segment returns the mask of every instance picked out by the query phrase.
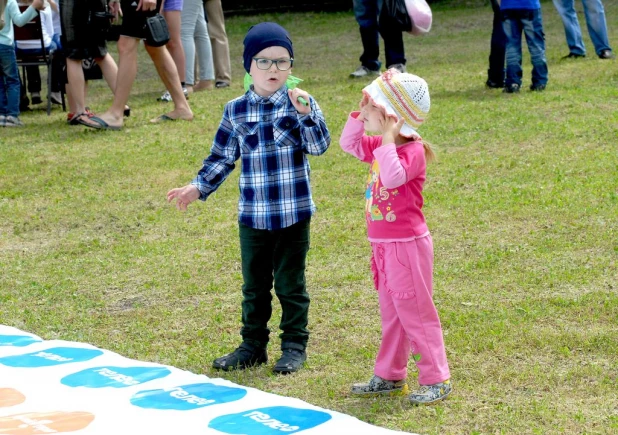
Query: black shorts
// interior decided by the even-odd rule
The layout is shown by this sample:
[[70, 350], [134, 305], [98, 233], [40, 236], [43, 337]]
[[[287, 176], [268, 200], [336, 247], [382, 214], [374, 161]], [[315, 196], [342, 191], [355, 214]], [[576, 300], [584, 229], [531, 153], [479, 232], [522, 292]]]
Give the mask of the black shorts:
[[157, 7], [152, 11], [137, 11], [136, 9], [138, 2], [134, 0], [121, 0], [121, 6], [123, 14], [122, 23], [120, 30], [120, 35], [130, 37], [141, 39], [145, 39], [145, 31], [146, 19], [157, 14], [161, 7], [163, 0], [157, 0]]
[[77, 60], [81, 60], [91, 58], [99, 58], [104, 57], [107, 53], [105, 34], [92, 26], [89, 21], [90, 17], [93, 12], [100, 12], [105, 10], [106, 0], [60, 0], [60, 10], [62, 34], [61, 39], [63, 50], [67, 58]]

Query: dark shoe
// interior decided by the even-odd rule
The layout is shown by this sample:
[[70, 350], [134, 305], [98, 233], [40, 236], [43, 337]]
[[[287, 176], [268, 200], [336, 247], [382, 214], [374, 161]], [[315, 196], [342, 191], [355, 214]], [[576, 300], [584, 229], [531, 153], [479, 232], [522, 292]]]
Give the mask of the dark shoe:
[[543, 91], [546, 89], [546, 85], [542, 84], [536, 85], [532, 84], [534, 85], [530, 85], [530, 91], [534, 91], [538, 92]]
[[287, 374], [298, 371], [306, 360], [306, 356], [305, 347], [301, 344], [290, 342], [282, 343], [282, 355], [275, 365], [273, 371], [278, 374]]
[[228, 87], [231, 85], [227, 82], [222, 81], [218, 81], [215, 83], [215, 87], [218, 88], [223, 88]]
[[267, 354], [265, 349], [259, 348], [247, 343], [243, 342], [235, 351], [231, 353], [214, 360], [213, 364], [213, 368], [227, 371], [237, 369], [243, 369], [254, 366], [263, 364], [267, 362]]
[[561, 59], [565, 60], [566, 59], [575, 59], [584, 58], [587, 56], [584, 54], [570, 53], [567, 55], [562, 57]]
[[611, 50], [607, 49], [601, 51], [598, 56], [601, 59], [614, 59], [615, 57]]
[[500, 89], [504, 87], [504, 84], [502, 83], [494, 82], [493, 80], [489, 79], [486, 81], [486, 85], [488, 88], [495, 89]]
[[358, 69], [351, 73], [350, 76], [352, 78], [360, 78], [374, 75], [377, 76], [380, 74], [380, 70], [371, 70], [365, 66], [361, 65]]
[[31, 94], [31, 102], [33, 105], [37, 105], [42, 103], [42, 101], [41, 96], [39, 92], [34, 92], [32, 93]]
[[503, 92], [506, 93], [519, 93], [520, 89], [520, 85], [514, 83], [504, 87]]

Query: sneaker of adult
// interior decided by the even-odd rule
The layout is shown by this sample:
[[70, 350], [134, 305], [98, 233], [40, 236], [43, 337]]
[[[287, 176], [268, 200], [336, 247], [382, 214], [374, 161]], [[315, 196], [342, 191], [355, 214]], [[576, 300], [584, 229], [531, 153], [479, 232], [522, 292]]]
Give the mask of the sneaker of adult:
[[414, 405], [422, 405], [431, 404], [444, 399], [452, 392], [452, 385], [449, 379], [446, 381], [432, 385], [422, 386], [417, 390], [411, 393], [409, 397], [410, 402]]
[[25, 125], [19, 118], [19, 117], [12, 116], [8, 115], [10, 116], [6, 116], [4, 123], [5, 128], [6, 127], [24, 127]]
[[399, 64], [394, 64], [389, 66], [387, 69], [394, 69], [400, 72], [401, 73], [405, 73], [406, 71], [406, 67], [404, 64], [398, 63]]
[[42, 102], [40, 92], [32, 92], [31, 95], [31, 103], [34, 105], [41, 104]]
[[503, 90], [504, 93], [519, 93], [520, 89], [520, 85], [515, 83], [512, 83], [512, 84], [505, 86]]
[[504, 84], [502, 83], [496, 82], [490, 79], [489, 78], [486, 82], [486, 87], [492, 89], [500, 89], [504, 87]]
[[223, 81], [218, 81], [215, 83], [215, 87], [218, 88], [222, 88], [229, 87], [230, 85], [230, 83]]
[[[157, 101], [166, 102], [173, 102], [170, 92], [166, 90], [158, 99], [157, 97]], [[182, 90], [184, 95], [187, 100], [189, 99], [189, 92], [187, 88], [183, 86]]]
[[374, 374], [369, 381], [365, 383], [354, 383], [351, 389], [351, 394], [363, 397], [371, 397], [383, 395], [394, 396], [401, 396], [409, 394], [409, 388], [405, 379], [401, 380], [386, 380]]
[[530, 91], [536, 92], [540, 92], [545, 90], [546, 89], [546, 85], [542, 84], [536, 84], [538, 85], [533, 84], [531, 85], [530, 86]]
[[58, 105], [62, 105], [62, 100], [61, 93], [59, 92], [51, 92], [49, 96], [52, 103]]
[[281, 346], [282, 352], [281, 356], [273, 368], [273, 372], [277, 374], [289, 374], [298, 371], [303, 365], [307, 357], [305, 347], [301, 344], [290, 342], [284, 342]]
[[600, 52], [598, 56], [601, 59], [608, 60], [615, 59], [615, 56], [610, 49], [605, 49]]
[[376, 76], [380, 74], [380, 70], [372, 70], [362, 65], [361, 65], [353, 72], [350, 75], [351, 78], [361, 78], [373, 75], [377, 75]]
[[220, 370], [228, 371], [238, 369], [244, 369], [266, 363], [268, 359], [266, 349], [257, 347], [247, 343], [243, 342], [236, 350], [213, 361], [213, 368]]
[[5, 122], [6, 116], [4, 115], [0, 115], [0, 127], [4, 127], [5, 126]]
[[587, 56], [584, 54], [572, 53], [572, 52], [567, 55], [562, 57], [561, 59], [563, 60], [570, 59], [579, 59], [584, 58]]

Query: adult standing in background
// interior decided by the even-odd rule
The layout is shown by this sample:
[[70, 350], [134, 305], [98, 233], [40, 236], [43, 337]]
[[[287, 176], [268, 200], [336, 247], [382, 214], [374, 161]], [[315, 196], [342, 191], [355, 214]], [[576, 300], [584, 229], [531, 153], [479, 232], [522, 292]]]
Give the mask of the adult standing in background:
[[206, 12], [206, 16], [208, 21], [208, 30], [212, 48], [215, 73], [215, 87], [220, 88], [229, 86], [231, 82], [231, 66], [228, 40], [225, 28], [224, 17], [221, 0], [204, 0], [204, 4]]
[[385, 57], [387, 69], [394, 68], [402, 72], [406, 72], [406, 60], [404, 51], [403, 32], [390, 20], [385, 15], [381, 17], [382, 0], [353, 0], [353, 6], [354, 14], [360, 28], [361, 39], [363, 47], [363, 52], [360, 58], [361, 64], [358, 69], [351, 73], [349, 77], [358, 78], [380, 74], [381, 63], [379, 59], [379, 35], [384, 41]]
[[[117, 45], [119, 54], [118, 77], [114, 99], [111, 107], [103, 115], [90, 117], [86, 126], [98, 129], [119, 130], [123, 127], [123, 114], [124, 106], [128, 100], [133, 83], [137, 75], [137, 56], [140, 43], [145, 37], [145, 26], [147, 18], [156, 15], [161, 8], [162, 0], [110, 0], [111, 12], [117, 16], [121, 9], [123, 14], [119, 40]], [[174, 106], [173, 110], [152, 120], [151, 122], [171, 121], [180, 119], [189, 121], [193, 120], [193, 114], [183, 93], [179, 78], [177, 69], [171, 56], [165, 46], [154, 47], [144, 43], [145, 47], [154, 64], [159, 75], [165, 86], [170, 92]]]
[[[181, 15], [181, 39], [185, 53], [186, 63], [185, 71], [186, 85], [189, 92], [205, 90], [214, 88], [214, 81], [215, 77], [211, 44], [205, 18], [203, 0], [184, 0], [183, 9]], [[195, 75], [195, 63], [196, 53], [198, 58], [199, 68], [199, 83]]]
[[505, 69], [505, 64], [506, 38], [502, 24], [502, 15], [500, 9], [500, 4], [498, 0], [491, 0], [493, 12], [493, 20], [490, 46], [489, 65], [488, 74], [486, 84], [487, 88], [496, 88], [500, 89], [504, 87]]
[[107, 51], [105, 37], [105, 22], [94, 17], [95, 12], [105, 12], [107, 0], [60, 0], [59, 3], [62, 33], [61, 40], [66, 59], [67, 75], [68, 83], [66, 88], [71, 116], [68, 122], [73, 125], [77, 124], [88, 125], [87, 119], [93, 114], [86, 109], [85, 79], [82, 64], [82, 60], [93, 58], [99, 66], [108, 85], [112, 92], [115, 92], [118, 69], [114, 60]]
[[[188, 98], [188, 90], [185, 84], [185, 53], [181, 38], [181, 16], [183, 8], [183, 0], [165, 0], [163, 6], [162, 14], [166, 21], [169, 29], [170, 39], [166, 46], [177, 68], [179, 77], [184, 95]], [[170, 93], [166, 90], [157, 101], [170, 102], [172, 101]]]
[[[585, 18], [589, 34], [595, 49], [597, 56], [601, 59], [614, 59], [615, 57], [609, 44], [607, 28], [604, 7], [601, 0], [582, 0]], [[563, 22], [567, 43], [569, 47], [569, 54], [563, 58], [581, 58], [585, 57], [586, 53], [585, 47], [583, 42], [581, 29], [575, 8], [575, 0], [552, 0]]]

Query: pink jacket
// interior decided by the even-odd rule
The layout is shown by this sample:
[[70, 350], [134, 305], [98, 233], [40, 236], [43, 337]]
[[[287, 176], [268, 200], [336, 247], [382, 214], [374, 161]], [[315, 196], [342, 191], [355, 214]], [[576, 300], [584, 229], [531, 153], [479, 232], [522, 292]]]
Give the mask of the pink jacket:
[[397, 147], [394, 143], [382, 146], [382, 136], [365, 136], [363, 122], [357, 120], [359, 112], [352, 112], [341, 134], [340, 143], [342, 150], [371, 165], [367, 181], [365, 197], [366, 201], [365, 212], [368, 231], [368, 239], [373, 242], [402, 241], [412, 240], [428, 233], [428, 229], [422, 210], [423, 202], [422, 191], [426, 176], [426, 166], [425, 151], [421, 141], [413, 141]]

